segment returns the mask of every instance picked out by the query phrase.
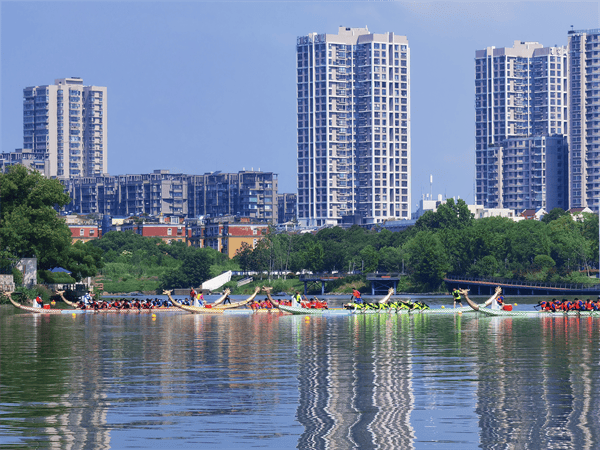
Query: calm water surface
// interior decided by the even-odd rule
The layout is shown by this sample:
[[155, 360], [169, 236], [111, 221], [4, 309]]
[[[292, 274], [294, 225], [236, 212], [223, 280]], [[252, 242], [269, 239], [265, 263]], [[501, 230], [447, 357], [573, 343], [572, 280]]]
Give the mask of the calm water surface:
[[[484, 318], [468, 314], [444, 317], [379, 315], [323, 318], [269, 314], [219, 317], [182, 313], [144, 314], [96, 314], [33, 316], [3, 305], [0, 309], [0, 448], [113, 449], [143, 448], [220, 449], [264, 448], [269, 449], [600, 449], [600, 355], [600, 319], [556, 318]], [[441, 299], [425, 299], [435, 306]], [[519, 310], [532, 307], [519, 304]]]

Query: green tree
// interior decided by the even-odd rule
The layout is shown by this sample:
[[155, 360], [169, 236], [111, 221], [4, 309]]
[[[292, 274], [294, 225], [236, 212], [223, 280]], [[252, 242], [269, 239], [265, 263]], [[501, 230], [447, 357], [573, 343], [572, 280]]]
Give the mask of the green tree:
[[467, 204], [460, 198], [455, 204], [454, 199], [450, 198], [444, 203], [440, 204], [436, 212], [428, 211], [418, 219], [415, 225], [419, 230], [432, 229], [462, 229], [471, 226], [474, 220], [473, 215], [469, 210]]
[[95, 276], [104, 265], [102, 258], [103, 252], [98, 248], [91, 245], [91, 243], [83, 243], [79, 241], [70, 247], [63, 265], [66, 268], [71, 271], [71, 275], [75, 280], [80, 281], [82, 278]]
[[449, 267], [447, 254], [439, 238], [434, 232], [425, 230], [417, 233], [414, 238], [406, 243], [404, 248], [408, 256], [408, 264], [409, 270], [414, 280], [419, 283], [426, 289], [436, 289], [441, 285], [444, 276]]
[[402, 264], [403, 254], [401, 249], [397, 247], [384, 247], [378, 251], [379, 257], [379, 265], [378, 270], [386, 272], [400, 272], [402, 269]]
[[249, 271], [251, 267], [252, 263], [252, 249], [250, 245], [243, 241], [241, 245], [238, 249], [234, 258], [237, 262], [243, 271]]
[[304, 256], [304, 260], [306, 265], [306, 269], [314, 272], [318, 272], [322, 270], [324, 258], [324, 250], [320, 242], [314, 242], [305, 251]]
[[469, 275], [477, 277], [493, 277], [498, 270], [499, 266], [498, 262], [493, 255], [486, 255], [481, 259], [477, 261], [473, 264], [469, 270]]
[[160, 289], [186, 288], [193, 286], [199, 286], [210, 277], [210, 270], [211, 264], [214, 259], [213, 249], [194, 249], [195, 251], [187, 252], [183, 257], [181, 266], [164, 274], [159, 281]]
[[54, 208], [60, 208], [72, 201], [64, 191], [62, 184], [57, 180], [47, 179], [37, 172], [20, 165], [14, 165], [4, 174], [0, 174], [0, 242], [2, 242], [2, 252], [0, 256], [4, 261], [3, 265], [22, 257], [37, 257], [39, 269], [48, 269], [62, 265], [71, 245], [71, 233], [64, 220], [60, 218]]
[[366, 245], [360, 252], [358, 256], [357, 263], [361, 262], [360, 263], [361, 267], [363, 267], [363, 273], [374, 272], [377, 268], [379, 264], [379, 254], [372, 245]]
[[566, 215], [570, 214], [561, 208], [557, 207], [556, 207], [542, 217], [541, 222], [548, 224], [554, 220]]

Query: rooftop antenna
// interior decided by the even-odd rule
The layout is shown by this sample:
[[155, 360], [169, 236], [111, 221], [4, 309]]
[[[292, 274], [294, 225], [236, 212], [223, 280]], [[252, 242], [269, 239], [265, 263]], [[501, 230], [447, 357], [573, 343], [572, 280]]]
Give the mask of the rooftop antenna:
[[433, 199], [432, 194], [432, 190], [433, 178], [431, 173], [430, 175], [430, 197], [431, 201]]

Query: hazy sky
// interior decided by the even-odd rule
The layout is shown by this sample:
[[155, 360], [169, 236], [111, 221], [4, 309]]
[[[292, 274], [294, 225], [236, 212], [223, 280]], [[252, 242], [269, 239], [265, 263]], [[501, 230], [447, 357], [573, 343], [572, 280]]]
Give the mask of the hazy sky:
[[571, 24], [576, 29], [599, 28], [599, 2], [338, 2], [268, 1], [208, 2], [192, 1], [182, 2], [102, 2], [0, 1], [0, 151], [8, 152], [22, 147], [22, 91], [25, 86], [52, 84], [56, 78], [81, 76], [85, 85], [108, 86], [108, 167], [110, 174], [145, 173], [161, 168], [195, 175], [216, 170], [231, 172], [252, 168], [279, 173], [279, 192], [296, 192], [296, 102], [295, 51], [296, 37], [312, 32], [336, 34], [339, 26], [368, 27], [371, 32], [382, 33], [389, 31], [408, 36], [411, 55], [412, 165], [412, 210], [422, 194], [429, 192], [429, 175], [433, 174], [433, 192], [462, 198], [473, 204], [474, 166], [474, 54], [477, 49], [512, 46], [514, 40], [538, 41], [546, 46], [565, 45]]

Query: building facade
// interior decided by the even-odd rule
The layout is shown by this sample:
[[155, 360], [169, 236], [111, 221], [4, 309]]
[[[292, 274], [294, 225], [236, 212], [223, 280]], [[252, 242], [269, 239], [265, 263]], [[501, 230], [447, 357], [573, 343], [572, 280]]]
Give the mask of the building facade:
[[[568, 130], [567, 97], [568, 93], [567, 74], [567, 47], [544, 47], [536, 42], [515, 41], [512, 48], [499, 48], [491, 47], [476, 51], [475, 63], [476, 159], [476, 202], [488, 208], [505, 208], [503, 200], [507, 195], [503, 190], [503, 171], [510, 171], [516, 163], [519, 169], [531, 168], [529, 160], [508, 160], [509, 166], [503, 166], [505, 161], [499, 151], [506, 146], [506, 140], [545, 136], [565, 136]], [[559, 179], [552, 173], [544, 178], [553, 183], [566, 183], [566, 179]]]
[[6, 152], [0, 153], [0, 173], [5, 173], [11, 165], [22, 165], [28, 168], [39, 172], [46, 177], [49, 177], [50, 173], [50, 163], [46, 154], [43, 158], [34, 153], [32, 149], [18, 149], [14, 152]]
[[569, 70], [569, 105], [570, 121], [569, 144], [570, 148], [569, 161], [570, 174], [569, 181], [569, 199], [570, 207], [588, 207], [597, 214], [600, 212], [600, 28], [590, 30], [572, 30], [568, 32]]
[[281, 224], [297, 220], [297, 194], [287, 193], [278, 194], [278, 223]]
[[393, 33], [377, 34], [370, 33], [367, 28], [352, 28], [340, 27], [337, 35], [312, 33], [297, 38], [297, 84], [298, 220], [302, 226], [316, 226], [341, 223], [344, 216], [358, 215], [362, 223], [377, 223], [393, 218], [409, 219], [411, 162], [410, 121], [410, 51], [407, 38]]
[[98, 86], [84, 86], [81, 77], [56, 79], [54, 85], [34, 86], [26, 87], [23, 91], [23, 151], [31, 150], [39, 160], [47, 160], [49, 164], [49, 176], [63, 178], [100, 175], [107, 172], [107, 88]]
[[150, 174], [85, 177], [65, 179], [61, 180], [72, 200], [69, 207], [74, 213], [87, 214], [99, 214], [115, 216], [140, 216], [179, 215], [192, 218], [201, 216], [210, 217], [230, 216], [246, 217], [256, 221], [276, 223], [278, 217], [277, 188], [277, 174], [269, 172], [244, 171], [232, 174], [218, 172], [201, 175], [171, 174], [166, 170], [157, 170]]

